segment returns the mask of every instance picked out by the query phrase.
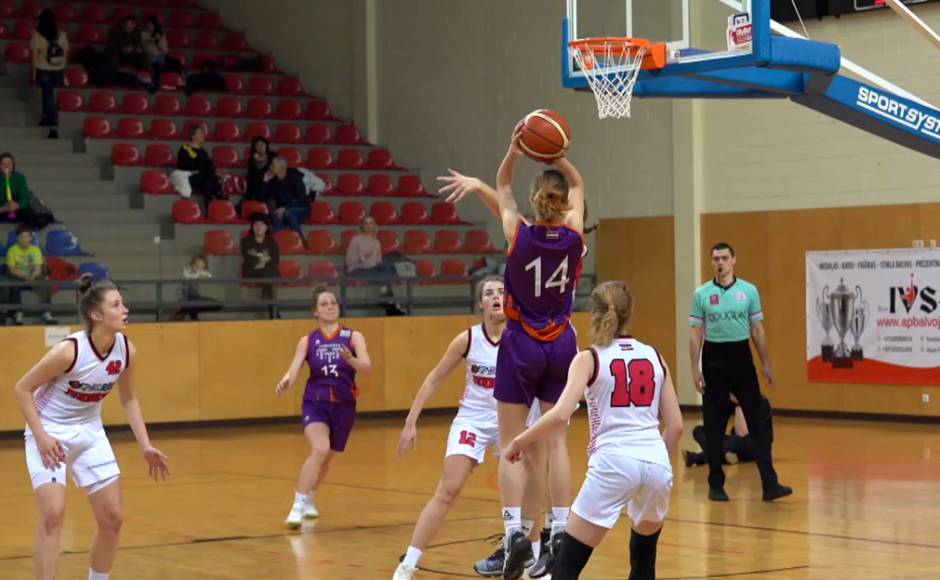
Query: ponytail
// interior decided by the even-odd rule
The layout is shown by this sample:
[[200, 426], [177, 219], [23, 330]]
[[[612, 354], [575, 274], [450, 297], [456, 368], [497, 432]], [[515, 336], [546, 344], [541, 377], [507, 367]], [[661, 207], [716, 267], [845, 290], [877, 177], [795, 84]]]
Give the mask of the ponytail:
[[621, 281], [608, 281], [597, 286], [591, 294], [591, 311], [592, 343], [598, 346], [605, 347], [610, 345], [616, 336], [622, 332], [629, 324], [632, 318], [633, 300], [632, 293], [625, 283]]
[[551, 223], [560, 221], [571, 208], [568, 201], [569, 187], [566, 179], [560, 171], [553, 169], [549, 169], [540, 174], [535, 181], [531, 201], [538, 219]]

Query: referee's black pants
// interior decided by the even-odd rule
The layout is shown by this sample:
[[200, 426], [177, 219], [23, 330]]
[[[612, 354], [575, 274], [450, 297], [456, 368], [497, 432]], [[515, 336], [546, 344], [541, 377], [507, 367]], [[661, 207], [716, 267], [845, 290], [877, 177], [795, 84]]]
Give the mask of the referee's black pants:
[[709, 466], [709, 485], [711, 489], [720, 489], [724, 487], [725, 476], [723, 470], [723, 440], [731, 407], [729, 403], [729, 395], [734, 393], [744, 414], [750, 434], [757, 442], [754, 459], [759, 470], [764, 490], [775, 489], [779, 484], [777, 475], [773, 467], [771, 449], [772, 435], [761, 415], [761, 398], [760, 387], [748, 340], [735, 342], [719, 343], [706, 341], [704, 345], [702, 367], [705, 384], [703, 399], [703, 419], [706, 436], [706, 454]]

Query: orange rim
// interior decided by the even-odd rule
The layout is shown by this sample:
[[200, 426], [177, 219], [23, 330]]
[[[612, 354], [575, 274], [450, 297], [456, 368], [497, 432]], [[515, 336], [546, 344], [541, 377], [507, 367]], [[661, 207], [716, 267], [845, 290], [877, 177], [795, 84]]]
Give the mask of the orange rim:
[[593, 37], [569, 41], [569, 49], [594, 56], [604, 56], [608, 54], [619, 57], [627, 55], [634, 55], [642, 50], [644, 53], [641, 68], [645, 70], [654, 69], [663, 69], [667, 63], [667, 55], [666, 44], [661, 42], [653, 42], [644, 38], [616, 37]]

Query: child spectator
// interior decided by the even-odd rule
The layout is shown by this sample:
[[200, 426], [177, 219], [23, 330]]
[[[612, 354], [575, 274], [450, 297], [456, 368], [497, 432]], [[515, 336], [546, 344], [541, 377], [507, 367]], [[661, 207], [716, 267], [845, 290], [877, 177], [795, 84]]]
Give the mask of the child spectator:
[[[48, 270], [45, 266], [41, 250], [33, 242], [35, 231], [29, 226], [24, 224], [17, 227], [17, 243], [7, 249], [7, 277], [10, 282], [48, 281], [49, 277]], [[12, 304], [21, 304], [21, 292], [30, 287], [10, 286], [7, 290], [7, 298], [5, 302]], [[41, 285], [31, 289], [37, 294], [41, 303], [50, 305], [52, 297], [51, 286]], [[58, 323], [47, 308], [40, 317], [43, 324], [54, 325]], [[13, 317], [13, 323], [18, 326], [22, 325], [24, 316], [22, 310], [17, 310]]]
[[191, 302], [196, 301], [206, 303], [195, 306], [187, 306], [180, 309], [175, 316], [175, 320], [183, 320], [187, 315], [192, 321], [199, 320], [199, 313], [220, 310], [221, 306], [216, 300], [202, 295], [199, 291], [199, 286], [197, 280], [211, 279], [212, 275], [208, 268], [206, 257], [201, 254], [197, 254], [192, 257], [190, 264], [183, 269], [183, 277], [195, 281], [183, 285], [181, 300]]

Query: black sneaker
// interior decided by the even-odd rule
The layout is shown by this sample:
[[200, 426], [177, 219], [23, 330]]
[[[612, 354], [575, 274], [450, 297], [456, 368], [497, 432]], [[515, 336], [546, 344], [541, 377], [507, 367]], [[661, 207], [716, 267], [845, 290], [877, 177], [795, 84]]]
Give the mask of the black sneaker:
[[765, 501], [770, 502], [790, 495], [794, 492], [791, 487], [778, 484], [776, 487], [768, 490], [764, 490], [762, 498]]
[[550, 539], [551, 531], [549, 527], [545, 527], [541, 529], [540, 537], [541, 548], [539, 558], [532, 567], [530, 567], [528, 573], [530, 578], [541, 578], [551, 573], [553, 569], [555, 559], [550, 546]]
[[[728, 502], [730, 498], [729, 497], [723, 488], [717, 488], [713, 489], [710, 489], [708, 495], [708, 499], [712, 501], [721, 502]], [[766, 498], [766, 491], [765, 496]]]
[[508, 540], [508, 546], [502, 576], [504, 580], [517, 580], [522, 577], [525, 571], [526, 563], [531, 560], [533, 555], [532, 551], [531, 542], [521, 530], [514, 530]]

